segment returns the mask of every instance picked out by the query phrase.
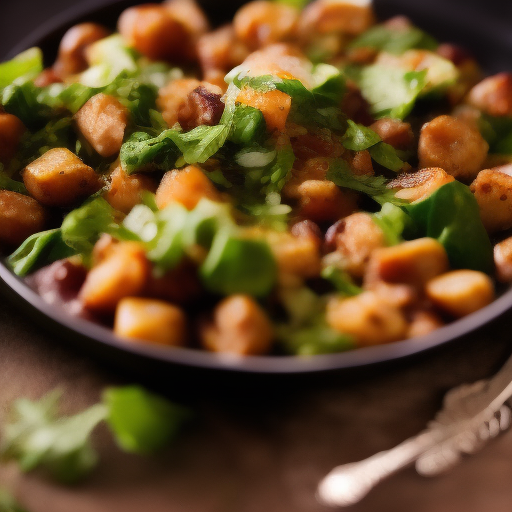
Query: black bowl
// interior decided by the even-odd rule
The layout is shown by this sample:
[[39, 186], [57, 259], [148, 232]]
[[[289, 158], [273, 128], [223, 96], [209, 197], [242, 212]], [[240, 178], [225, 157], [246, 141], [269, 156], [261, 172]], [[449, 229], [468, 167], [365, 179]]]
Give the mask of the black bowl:
[[[512, 290], [508, 290], [490, 305], [473, 314], [419, 338], [342, 353], [309, 357], [279, 356], [238, 357], [214, 354], [199, 350], [159, 347], [120, 341], [110, 330], [86, 321], [72, 317], [46, 303], [20, 279], [13, 275], [6, 265], [0, 262], [0, 290], [24, 309], [29, 317], [41, 323], [50, 331], [102, 358], [136, 371], [144, 369], [145, 373], [168, 374], [171, 368], [197, 368], [233, 372], [272, 374], [300, 374], [320, 372], [328, 370], [352, 370], [393, 361], [437, 347], [467, 335], [512, 308]], [[442, 41], [460, 43], [475, 54], [488, 72], [512, 69], [512, 15], [505, 22], [488, 7], [494, 3], [467, 2], [458, 6], [456, 2], [431, 1], [427, 4], [404, 1], [380, 0], [375, 3], [377, 14], [382, 19], [398, 14], [406, 14], [421, 27], [438, 37]], [[12, 50], [10, 57], [31, 46], [41, 46], [50, 64], [55, 56], [60, 38], [70, 26], [85, 20], [94, 21], [114, 27], [119, 13], [126, 7], [140, 3], [133, 0], [99, 1], [85, 5], [78, 5], [42, 26]], [[213, 23], [220, 23], [229, 19], [241, 3], [234, 0], [222, 3], [222, 8], [216, 1], [204, 0], [202, 4]]]

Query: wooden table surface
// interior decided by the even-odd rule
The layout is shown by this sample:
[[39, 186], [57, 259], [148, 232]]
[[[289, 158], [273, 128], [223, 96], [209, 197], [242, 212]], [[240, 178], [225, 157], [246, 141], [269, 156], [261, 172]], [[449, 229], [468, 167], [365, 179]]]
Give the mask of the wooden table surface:
[[[140, 457], [123, 454], [113, 444], [107, 432], [99, 429], [93, 438], [102, 460], [90, 479], [74, 489], [57, 486], [39, 474], [21, 475], [14, 464], [0, 465], [0, 486], [10, 489], [29, 512], [319, 512], [329, 510], [315, 503], [314, 492], [319, 479], [335, 465], [360, 459], [393, 446], [420, 431], [440, 407], [444, 393], [453, 386], [493, 374], [512, 351], [511, 314], [469, 337], [395, 365], [360, 374], [333, 373], [319, 378], [286, 379], [230, 379], [219, 394], [209, 392], [216, 384], [215, 377], [199, 372], [170, 373], [162, 390], [193, 407], [196, 417], [173, 447], [156, 457]], [[56, 340], [9, 303], [0, 299], [0, 411], [5, 411], [13, 399], [24, 396], [35, 398], [58, 386], [65, 390], [64, 411], [75, 412], [97, 401], [104, 386], [137, 382], [137, 377], [116, 371], [64, 342]], [[512, 512], [512, 431], [507, 432], [445, 475], [430, 480], [419, 476], [410, 468], [379, 485], [361, 504], [345, 509], [349, 512]], [[79, 0], [18, 0], [14, 2], [0, 2], [0, 56], [43, 21]], [[510, 4], [489, 0], [498, 10]], [[193, 404], [189, 390], [195, 389]]]
[[[289, 378], [268, 381], [266, 377], [248, 380], [234, 376], [221, 393], [207, 392], [217, 384], [211, 374], [185, 373], [174, 376], [171, 371], [161, 389], [176, 399], [192, 406], [196, 417], [172, 447], [155, 457], [142, 457], [123, 454], [115, 447], [106, 431], [99, 430], [93, 438], [102, 460], [88, 481], [74, 488], [59, 487], [40, 474], [21, 475], [13, 464], [0, 466], [0, 484], [10, 489], [29, 512], [209, 512], [317, 512], [329, 510], [315, 503], [314, 491], [319, 479], [335, 465], [357, 460], [393, 446], [421, 430], [438, 409], [445, 392], [453, 386], [491, 375], [512, 351], [510, 315], [465, 339], [454, 342], [438, 350], [360, 375], [336, 372], [319, 377]], [[37, 398], [57, 386], [65, 390], [64, 411], [74, 412], [97, 401], [104, 386], [138, 381], [72, 348], [66, 341], [53, 339], [10, 304], [3, 302], [0, 311], [0, 407], [4, 412], [13, 399], [23, 396]], [[361, 503], [345, 510], [352, 512], [509, 512], [512, 508], [512, 430], [494, 440], [476, 455], [464, 458], [461, 464], [445, 475], [431, 479], [418, 476], [413, 469], [407, 469], [381, 484]], [[194, 398], [190, 398], [190, 388], [195, 389]]]

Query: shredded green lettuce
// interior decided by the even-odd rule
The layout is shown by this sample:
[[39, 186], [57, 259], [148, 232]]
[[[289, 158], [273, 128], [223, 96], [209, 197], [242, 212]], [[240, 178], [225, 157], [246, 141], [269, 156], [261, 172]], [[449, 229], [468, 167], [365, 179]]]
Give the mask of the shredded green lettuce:
[[376, 201], [381, 204], [389, 202], [398, 205], [403, 205], [405, 201], [395, 197], [395, 192], [387, 187], [388, 180], [382, 176], [371, 176], [363, 175], [357, 176], [352, 173], [348, 164], [342, 160], [336, 160], [330, 167], [325, 178], [332, 181], [338, 186], [351, 189], [369, 196]]
[[418, 97], [427, 84], [427, 70], [418, 72], [414, 71], [405, 71], [399, 68], [388, 67], [378, 64], [363, 67], [358, 76], [358, 84], [364, 97], [370, 105], [372, 114], [377, 118], [388, 117], [403, 119], [410, 113]]
[[349, 48], [372, 48], [376, 50], [399, 55], [410, 49], [424, 49], [434, 51], [438, 48], [438, 42], [432, 37], [423, 31], [416, 27], [412, 26], [402, 30], [398, 30], [381, 24], [369, 29], [350, 43]]
[[36, 47], [27, 50], [19, 54], [9, 61], [0, 64], [0, 90], [9, 85], [17, 79], [25, 80], [35, 78], [39, 73], [43, 71], [43, 56], [41, 50]]

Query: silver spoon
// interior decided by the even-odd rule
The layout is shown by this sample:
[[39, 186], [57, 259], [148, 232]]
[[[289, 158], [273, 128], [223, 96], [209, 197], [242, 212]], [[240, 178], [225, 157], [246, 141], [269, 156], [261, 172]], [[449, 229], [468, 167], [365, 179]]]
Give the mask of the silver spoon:
[[415, 463], [416, 469], [421, 475], [430, 476], [438, 474], [449, 469], [459, 461], [462, 454], [474, 453], [488, 441], [510, 426], [512, 418], [511, 410], [505, 403], [512, 395], [512, 357], [510, 357], [496, 375], [489, 379], [459, 386], [449, 391], [444, 398], [443, 407], [422, 433], [408, 439], [394, 448], [376, 454], [362, 461], [339, 466], [333, 469], [320, 483], [317, 490], [317, 500], [322, 504], [335, 507], [349, 506], [359, 501], [379, 482], [410, 464]]

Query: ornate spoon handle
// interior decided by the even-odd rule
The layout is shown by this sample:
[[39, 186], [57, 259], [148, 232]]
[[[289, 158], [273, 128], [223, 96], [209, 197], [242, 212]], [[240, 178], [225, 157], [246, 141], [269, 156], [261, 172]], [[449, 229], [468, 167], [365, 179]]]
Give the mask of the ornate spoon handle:
[[415, 461], [420, 455], [433, 446], [435, 442], [428, 433], [423, 433], [418, 436], [407, 440], [390, 450], [378, 453], [362, 461], [339, 466], [335, 468], [320, 482], [317, 492], [317, 499], [322, 503], [329, 506], [347, 506], [358, 502], [376, 485], [382, 480]]
[[485, 444], [485, 442], [510, 426], [511, 422], [510, 409], [503, 404], [512, 396], [512, 356], [494, 377], [471, 384], [458, 386], [446, 394], [443, 407], [425, 430], [416, 436], [408, 439], [394, 448], [387, 451], [380, 452], [362, 461], [339, 466], [335, 468], [320, 482], [317, 492], [317, 501], [329, 506], [347, 506], [358, 502], [380, 481], [415, 461], [419, 473], [423, 475], [432, 475], [447, 470], [459, 461], [461, 453], [472, 453]]

